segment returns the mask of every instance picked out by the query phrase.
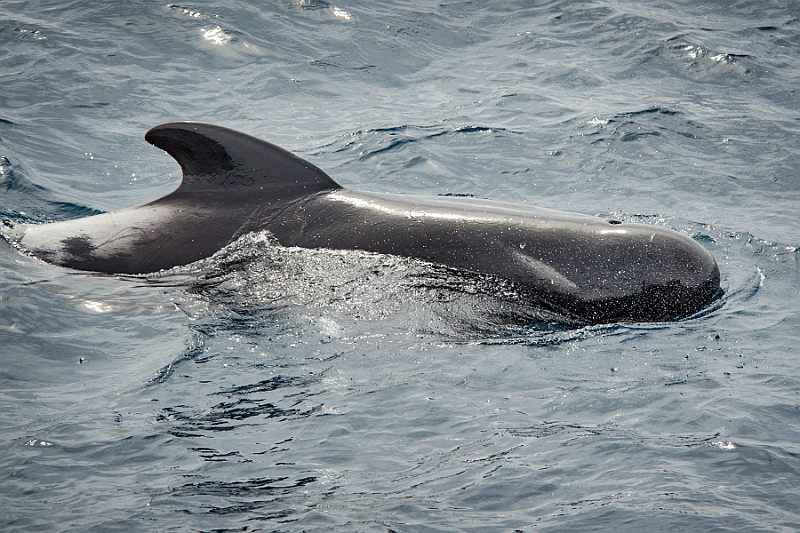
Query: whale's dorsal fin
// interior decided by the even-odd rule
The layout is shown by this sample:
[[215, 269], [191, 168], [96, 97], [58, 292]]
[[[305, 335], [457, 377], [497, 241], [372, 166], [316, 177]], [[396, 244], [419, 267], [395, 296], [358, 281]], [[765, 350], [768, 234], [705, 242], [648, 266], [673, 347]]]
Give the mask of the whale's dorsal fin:
[[318, 191], [342, 188], [318, 167], [287, 151], [260, 139], [227, 128], [203, 123], [176, 122], [159, 125], [149, 130], [144, 137], [148, 142], [170, 154], [182, 166], [183, 180], [178, 189], [169, 196], [173, 197], [212, 192], [221, 189], [240, 192], [246, 190], [248, 195], [258, 190], [257, 197], [276, 197], [286, 201], [295, 196], [304, 196]]

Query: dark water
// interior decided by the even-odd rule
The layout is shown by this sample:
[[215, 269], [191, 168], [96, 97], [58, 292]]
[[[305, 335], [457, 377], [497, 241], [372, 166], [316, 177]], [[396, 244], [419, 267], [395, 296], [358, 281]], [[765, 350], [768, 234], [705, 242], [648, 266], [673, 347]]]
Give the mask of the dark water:
[[471, 195], [664, 225], [696, 238], [719, 262], [726, 295], [705, 313], [679, 323], [571, 328], [482, 323], [480, 290], [443, 299], [410, 283], [419, 264], [368, 254], [263, 249], [264, 236], [251, 236], [210, 261], [151, 278], [115, 278], [71, 271], [39, 263], [0, 241], [0, 530], [7, 531], [709, 531], [797, 531], [800, 523], [800, 390], [799, 322], [800, 8], [796, 2], [452, 2], [328, 3], [317, 1], [190, 3], [2, 2], [0, 11], [0, 216], [13, 221], [62, 220], [149, 202], [178, 186], [179, 166], [141, 138], [149, 127], [175, 119], [219, 123], [266, 139], [310, 159], [346, 187], [380, 192]]

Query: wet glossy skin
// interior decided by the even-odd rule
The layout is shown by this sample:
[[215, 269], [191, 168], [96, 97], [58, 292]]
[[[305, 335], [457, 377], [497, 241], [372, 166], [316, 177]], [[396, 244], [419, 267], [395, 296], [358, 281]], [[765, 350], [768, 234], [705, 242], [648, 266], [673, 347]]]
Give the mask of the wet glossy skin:
[[144, 273], [189, 263], [208, 256], [247, 232], [266, 229], [283, 245], [312, 248], [355, 249], [416, 258], [462, 270], [496, 276], [518, 284], [533, 304], [559, 313], [578, 323], [669, 320], [685, 317], [703, 308], [719, 290], [719, 270], [712, 256], [690, 238], [665, 228], [638, 224], [613, 224], [600, 218], [521, 205], [464, 198], [379, 194], [343, 189], [317, 167], [264, 141], [227, 129], [204, 124], [174, 123], [152, 128], [145, 139], [173, 155], [184, 171], [184, 180], [176, 192], [143, 206], [82, 219], [39, 226], [17, 226], [8, 235], [46, 261], [73, 268], [112, 273]]

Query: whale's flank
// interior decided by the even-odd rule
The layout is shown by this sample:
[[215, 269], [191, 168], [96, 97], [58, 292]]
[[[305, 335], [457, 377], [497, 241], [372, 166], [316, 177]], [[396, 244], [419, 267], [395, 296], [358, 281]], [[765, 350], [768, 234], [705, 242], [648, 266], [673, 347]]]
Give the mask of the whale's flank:
[[209, 256], [249, 231], [267, 230], [284, 246], [360, 250], [415, 258], [450, 267], [506, 279], [521, 287], [532, 305], [554, 311], [574, 323], [675, 320], [691, 315], [706, 306], [719, 290], [720, 274], [714, 258], [693, 239], [661, 227], [607, 221], [594, 217], [514, 204], [459, 197], [431, 197], [374, 193], [344, 189], [318, 167], [270, 143], [223, 127], [197, 123], [169, 123], [147, 131], [146, 140], [170, 154], [180, 165], [184, 176], [176, 191], [145, 205], [86, 218], [43, 225], [18, 225], [6, 235], [45, 261], [71, 268], [110, 273], [145, 273], [187, 264]]

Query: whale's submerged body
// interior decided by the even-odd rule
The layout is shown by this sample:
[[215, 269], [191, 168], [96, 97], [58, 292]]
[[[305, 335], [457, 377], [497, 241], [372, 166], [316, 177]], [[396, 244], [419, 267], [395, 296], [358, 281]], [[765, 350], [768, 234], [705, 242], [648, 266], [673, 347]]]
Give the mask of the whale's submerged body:
[[171, 123], [155, 127], [145, 135], [147, 141], [171, 154], [183, 169], [183, 179], [177, 191], [145, 205], [85, 218], [41, 225], [20, 224], [5, 232], [7, 237], [45, 261], [70, 268], [109, 273], [147, 273], [187, 264], [209, 256], [246, 233], [267, 229], [282, 246], [358, 250], [409, 257], [511, 281], [523, 289], [531, 304], [558, 313], [573, 322], [589, 324], [619, 321], [659, 321], [683, 318], [703, 309], [720, 290], [720, 275], [716, 262], [706, 250], [687, 236], [656, 226], [608, 221], [596, 217], [513, 204], [459, 197], [429, 197], [352, 191], [341, 187], [316, 166], [270, 143], [223, 127], [198, 123]]

